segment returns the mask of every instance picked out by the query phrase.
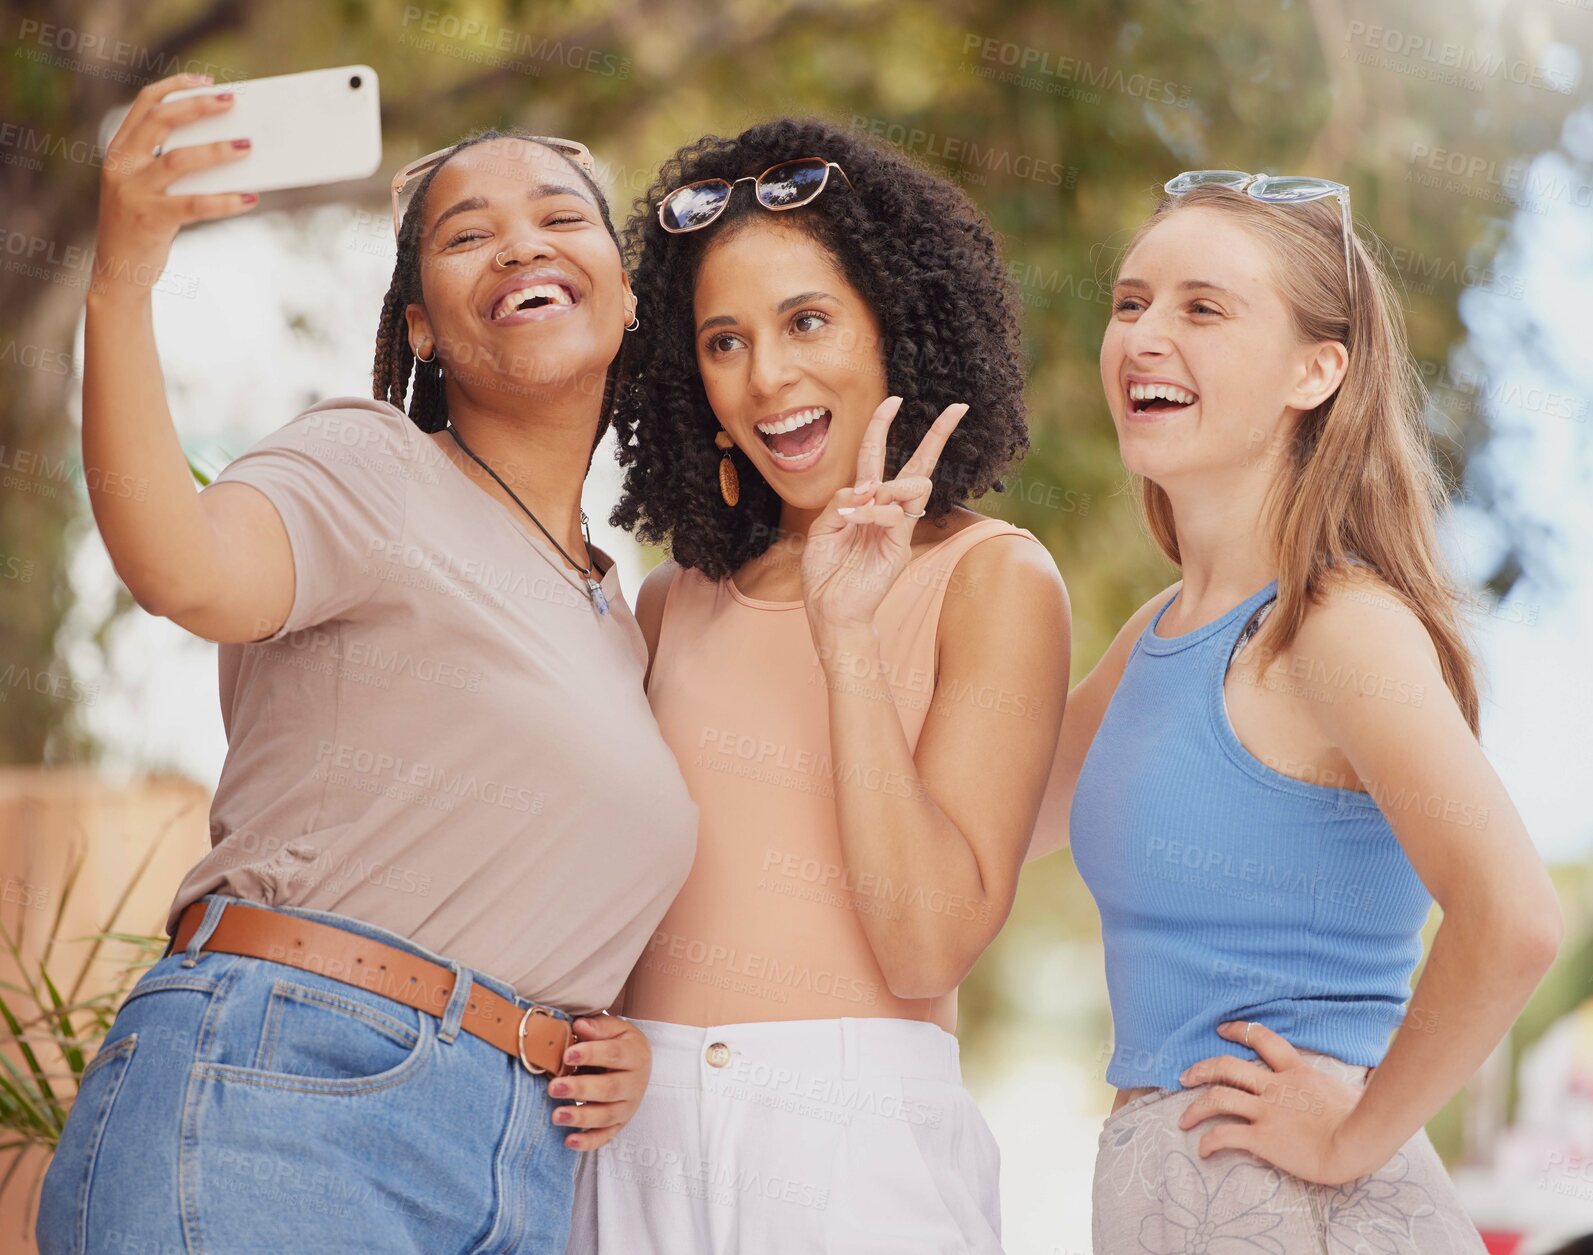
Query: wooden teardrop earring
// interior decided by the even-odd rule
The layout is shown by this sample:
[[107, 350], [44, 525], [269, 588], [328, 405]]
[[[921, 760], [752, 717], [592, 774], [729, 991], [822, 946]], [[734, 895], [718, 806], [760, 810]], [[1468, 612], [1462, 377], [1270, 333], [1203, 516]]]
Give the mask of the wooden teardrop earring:
[[727, 432], [720, 428], [714, 438], [715, 446], [725, 452], [719, 464], [719, 480], [722, 497], [727, 506], [735, 507], [739, 500], [739, 479], [737, 470], [730, 456], [729, 451], [734, 442]]

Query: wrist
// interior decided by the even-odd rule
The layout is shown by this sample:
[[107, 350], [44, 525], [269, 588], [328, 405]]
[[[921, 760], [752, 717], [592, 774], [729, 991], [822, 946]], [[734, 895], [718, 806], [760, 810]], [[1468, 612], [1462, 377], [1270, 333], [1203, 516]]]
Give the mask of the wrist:
[[872, 623], [856, 624], [833, 624], [820, 621], [811, 623], [812, 634], [821, 665], [827, 670], [841, 669], [850, 674], [857, 674], [856, 667], [859, 662], [878, 662], [881, 652], [881, 644], [878, 630]]
[[1347, 1181], [1377, 1171], [1394, 1156], [1403, 1140], [1372, 1124], [1368, 1117], [1364, 1103], [1358, 1102], [1332, 1132], [1333, 1156], [1343, 1170], [1340, 1174]]
[[134, 282], [125, 275], [108, 268], [102, 271], [97, 265], [91, 276], [85, 300], [86, 312], [100, 310], [121, 315], [152, 307], [152, 285]]
[[88, 299], [91, 303], [125, 309], [131, 306], [151, 304], [153, 291], [163, 276], [169, 256], [170, 246], [150, 248], [145, 244], [123, 246], [124, 242], [108, 239], [104, 231], [92, 256]]

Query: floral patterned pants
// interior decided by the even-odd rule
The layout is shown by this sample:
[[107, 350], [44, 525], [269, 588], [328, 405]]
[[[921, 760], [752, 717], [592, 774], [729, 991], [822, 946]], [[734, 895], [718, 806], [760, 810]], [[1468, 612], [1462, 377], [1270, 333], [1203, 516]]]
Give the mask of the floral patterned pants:
[[[1136, 1097], [1108, 1117], [1101, 1132], [1093, 1184], [1093, 1247], [1102, 1255], [1485, 1255], [1480, 1236], [1467, 1216], [1425, 1131], [1417, 1133], [1377, 1172], [1336, 1187], [1308, 1183], [1280, 1171], [1239, 1150], [1221, 1150], [1202, 1160], [1197, 1145], [1209, 1129], [1237, 1117], [1217, 1116], [1185, 1131], [1177, 1126], [1180, 1115], [1205, 1087], [1179, 1090], [1158, 1090]], [[1311, 1065], [1363, 1086], [1370, 1071], [1313, 1051], [1300, 1050]]]

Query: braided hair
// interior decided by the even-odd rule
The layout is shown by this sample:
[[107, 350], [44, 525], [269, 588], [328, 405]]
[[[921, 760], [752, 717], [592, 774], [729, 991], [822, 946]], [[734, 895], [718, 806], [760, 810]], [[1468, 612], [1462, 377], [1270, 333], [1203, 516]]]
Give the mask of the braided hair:
[[[517, 128], [482, 130], [459, 141], [422, 177], [401, 220], [393, 274], [380, 313], [372, 373], [373, 396], [405, 412], [422, 431], [439, 432], [448, 425], [448, 412], [441, 365], [435, 349], [431, 361], [418, 360], [410, 347], [405, 312], [410, 303], [424, 306], [419, 258], [419, 240], [430, 184], [436, 175], [457, 153], [475, 145], [497, 139], [518, 139], [539, 144], [565, 159], [591, 192], [606, 230], [619, 250], [620, 242], [603, 192], [589, 174], [565, 154]], [[609, 367], [605, 381], [593, 453], [609, 427], [624, 345]], [[412, 374], [414, 391], [405, 404]]]

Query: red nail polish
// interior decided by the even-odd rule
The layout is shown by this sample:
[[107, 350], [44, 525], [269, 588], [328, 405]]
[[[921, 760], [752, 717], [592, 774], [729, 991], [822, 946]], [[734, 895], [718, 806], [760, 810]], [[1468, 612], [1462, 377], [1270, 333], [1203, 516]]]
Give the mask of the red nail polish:
[[232, 147], [239, 149], [246, 149], [252, 147], [252, 141], [248, 138], [237, 138], [231, 141]]
[[213, 98], [219, 101], [231, 101], [234, 97], [234, 93], [229, 91], [223, 93], [219, 93]]
[[259, 198], [257, 194], [251, 193], [246, 193], [242, 195], [242, 200], [245, 205], [251, 205], [257, 202]]

